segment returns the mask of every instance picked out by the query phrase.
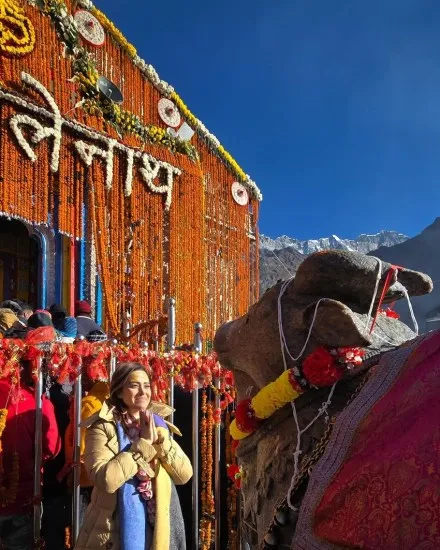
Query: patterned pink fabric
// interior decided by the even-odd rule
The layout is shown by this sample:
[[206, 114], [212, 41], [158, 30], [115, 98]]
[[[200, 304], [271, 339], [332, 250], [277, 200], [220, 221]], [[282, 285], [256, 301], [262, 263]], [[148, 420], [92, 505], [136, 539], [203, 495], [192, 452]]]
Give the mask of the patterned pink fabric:
[[440, 333], [439, 331], [416, 348], [409, 356], [403, 369], [392, 387], [372, 408], [359, 425], [344, 463], [332, 480], [315, 511], [314, 531], [317, 537], [344, 548], [356, 548], [398, 550], [415, 549], [434, 550], [440, 547]]

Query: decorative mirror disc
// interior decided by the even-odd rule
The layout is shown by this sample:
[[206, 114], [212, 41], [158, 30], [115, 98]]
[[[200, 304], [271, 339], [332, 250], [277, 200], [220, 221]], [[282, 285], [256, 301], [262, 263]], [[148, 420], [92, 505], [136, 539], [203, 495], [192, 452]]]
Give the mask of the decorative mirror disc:
[[181, 121], [181, 117], [179, 112], [177, 108], [174, 103], [170, 100], [166, 98], [161, 98], [158, 103], [158, 109], [159, 115], [163, 122], [169, 127], [176, 128], [180, 125]]
[[241, 205], [239, 206], [244, 206], [248, 204], [249, 200], [249, 195], [247, 190], [242, 184], [238, 182], [234, 182], [231, 189], [233, 198], [237, 204]]
[[105, 32], [101, 24], [96, 17], [86, 10], [77, 10], [74, 16], [74, 20], [76, 24], [78, 32], [85, 41], [94, 46], [99, 47], [103, 45], [105, 41]]

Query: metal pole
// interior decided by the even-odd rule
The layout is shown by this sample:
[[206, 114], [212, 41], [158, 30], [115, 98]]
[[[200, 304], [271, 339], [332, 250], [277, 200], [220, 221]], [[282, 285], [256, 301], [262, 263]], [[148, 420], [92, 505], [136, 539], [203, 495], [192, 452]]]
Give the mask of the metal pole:
[[79, 374], [75, 381], [74, 388], [74, 445], [73, 460], [74, 464], [73, 469], [73, 497], [72, 520], [72, 533], [74, 546], [76, 544], [80, 529], [80, 498], [81, 500], [80, 489], [81, 459], [80, 447], [81, 443], [81, 426], [80, 428], [81, 418], [82, 388], [82, 374]]
[[[215, 424], [214, 456], [215, 468], [215, 550], [221, 550], [221, 531], [220, 533], [221, 525], [221, 481], [220, 477], [221, 473], [220, 465], [221, 451], [221, 424]], [[216, 412], [220, 407], [220, 390], [221, 384], [220, 378], [216, 378], [215, 384], [217, 391], [215, 397], [215, 404]]]
[[38, 361], [38, 374], [35, 386], [35, 430], [34, 445], [35, 449], [34, 466], [34, 482], [33, 493], [34, 491], [33, 528], [34, 540], [39, 541], [41, 534], [41, 514], [42, 510], [41, 497], [41, 477], [42, 455], [42, 403], [43, 383], [42, 360], [41, 357]]
[[40, 306], [43, 310], [47, 305], [47, 252], [47, 241], [46, 237], [43, 233], [39, 233], [41, 249], [41, 293], [39, 299]]
[[[176, 331], [175, 310], [175, 302], [174, 298], [169, 298], [168, 307], [168, 328], [167, 351], [172, 352], [175, 346]], [[170, 379], [169, 394], [169, 405], [174, 409], [174, 379], [172, 375]], [[170, 414], [169, 421], [174, 424], [174, 413]]]
[[[110, 382], [116, 368], [116, 355], [114, 351], [112, 349], [111, 354], [109, 366], [109, 382]], [[113, 339], [111, 342], [113, 346], [117, 346], [117, 340]]]
[[[193, 548], [196, 549], [199, 547], [199, 383], [197, 379], [197, 384], [192, 393], [192, 451], [193, 473], [192, 483], [193, 529]], [[202, 326], [199, 322], [194, 325], [194, 343], [195, 353], [202, 353], [202, 343], [201, 332]]]

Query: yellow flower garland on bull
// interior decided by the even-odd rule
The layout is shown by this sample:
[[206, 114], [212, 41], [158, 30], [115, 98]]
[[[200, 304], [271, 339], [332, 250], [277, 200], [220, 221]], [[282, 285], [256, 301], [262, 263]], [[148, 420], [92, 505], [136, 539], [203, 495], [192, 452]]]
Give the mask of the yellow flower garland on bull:
[[330, 387], [343, 377], [345, 370], [349, 370], [361, 364], [364, 353], [362, 349], [349, 347], [330, 349], [323, 347], [318, 347], [304, 359], [300, 368], [296, 366], [283, 372], [278, 378], [261, 389], [254, 397], [243, 400], [238, 404], [234, 421], [230, 425], [230, 434], [234, 440], [242, 440], [258, 429], [262, 422], [270, 417], [285, 405], [294, 401], [305, 391], [310, 388]]

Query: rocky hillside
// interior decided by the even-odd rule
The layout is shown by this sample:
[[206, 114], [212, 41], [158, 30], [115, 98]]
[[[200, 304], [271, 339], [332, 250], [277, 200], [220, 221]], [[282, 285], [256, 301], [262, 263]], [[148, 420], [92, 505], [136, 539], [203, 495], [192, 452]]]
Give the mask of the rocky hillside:
[[296, 274], [296, 270], [304, 258], [306, 256], [292, 247], [288, 247], [279, 249], [271, 250], [260, 247], [260, 294], [275, 284], [280, 279], [287, 279]]
[[389, 247], [405, 241], [409, 238], [394, 231], [382, 231], [374, 235], [363, 234], [355, 239], [342, 239], [334, 235], [330, 237], [313, 240], [307, 240], [303, 241], [285, 236], [274, 239], [261, 235], [260, 240], [260, 291], [263, 292], [272, 286], [280, 279], [285, 279], [295, 274], [297, 268], [306, 255], [322, 250], [333, 249], [354, 250], [365, 253], [371, 252], [381, 247]]
[[[434, 291], [429, 295], [411, 298], [411, 300], [417, 320], [420, 326], [420, 331], [423, 332], [440, 327], [440, 258], [439, 252], [440, 246], [440, 216], [435, 221], [418, 235], [392, 247], [382, 247], [370, 254], [392, 263], [427, 273], [434, 281]], [[396, 305], [396, 309], [400, 314], [403, 321], [412, 327], [407, 301], [400, 300]], [[427, 319], [439, 319], [433, 322]]]

